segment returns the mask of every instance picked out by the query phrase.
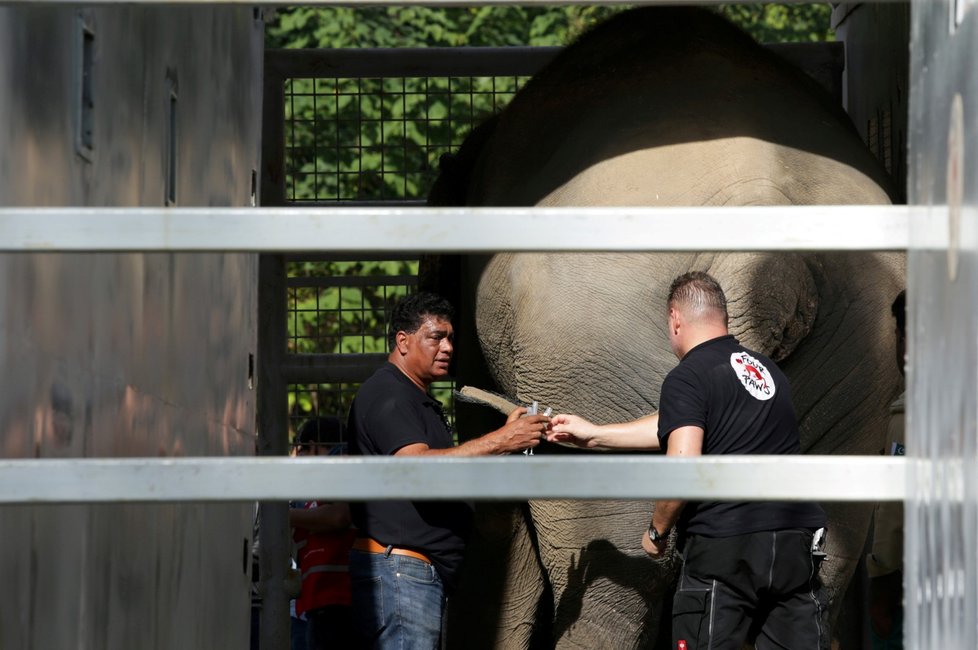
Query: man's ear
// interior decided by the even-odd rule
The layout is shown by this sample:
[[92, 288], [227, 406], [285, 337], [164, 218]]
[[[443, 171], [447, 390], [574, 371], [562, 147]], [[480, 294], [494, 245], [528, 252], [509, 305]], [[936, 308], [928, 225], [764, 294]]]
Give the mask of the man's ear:
[[408, 350], [408, 340], [409, 336], [406, 332], [402, 331], [398, 331], [395, 336], [395, 348], [399, 354], [403, 355], [407, 354]]

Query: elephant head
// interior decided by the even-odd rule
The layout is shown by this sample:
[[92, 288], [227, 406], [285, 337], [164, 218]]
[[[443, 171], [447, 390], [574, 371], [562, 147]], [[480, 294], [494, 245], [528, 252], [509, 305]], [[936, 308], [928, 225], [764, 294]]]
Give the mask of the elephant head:
[[[858, 204], [889, 203], [889, 182], [845, 116], [815, 84], [710, 11], [687, 8], [645, 8], [622, 13], [573, 43], [528, 83], [501, 114], [479, 130], [445, 166], [429, 202], [442, 205], [648, 206]], [[459, 371], [463, 382], [484, 383], [486, 367], [499, 389], [523, 403], [533, 400], [601, 422], [629, 420], [657, 409], [661, 381], [675, 363], [666, 335], [665, 300], [671, 279], [689, 270], [708, 270], [727, 291], [732, 332], [746, 345], [776, 359], [790, 378], [805, 453], [878, 454], [888, 404], [898, 391], [899, 377], [891, 373], [892, 343], [887, 306], [904, 282], [904, 258], [900, 254], [788, 253], [503, 254], [460, 261], [462, 325], [477, 328], [479, 350], [461, 348]], [[463, 626], [464, 644], [528, 647], [537, 639], [563, 647], [642, 647], [655, 640], [676, 562], [654, 563], [644, 557], [638, 540], [649, 519], [649, 502], [544, 502], [494, 508], [480, 521], [481, 534], [469, 550], [467, 565], [480, 568], [478, 581], [463, 579], [462, 602], [477, 592], [484, 627], [475, 637]], [[824, 504], [830, 516], [829, 559], [822, 573], [837, 606], [864, 546], [871, 506]], [[501, 602], [500, 611], [486, 611], [486, 602]], [[497, 581], [485, 581], [488, 564]]]

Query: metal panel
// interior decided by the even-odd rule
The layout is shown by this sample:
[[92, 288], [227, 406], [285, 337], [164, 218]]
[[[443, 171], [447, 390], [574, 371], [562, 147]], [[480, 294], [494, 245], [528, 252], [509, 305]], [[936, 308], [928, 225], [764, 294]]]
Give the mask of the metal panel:
[[913, 4], [912, 16], [910, 123], [910, 202], [927, 208], [948, 235], [944, 247], [934, 250], [921, 243], [930, 235], [925, 221], [911, 220], [908, 289], [909, 362], [907, 456], [924, 462], [911, 463], [906, 520], [905, 568], [908, 648], [978, 648], [978, 629], [974, 620], [978, 604], [978, 465], [976, 419], [978, 415], [978, 300], [978, 118], [978, 80], [973, 63], [978, 59], [978, 4], [964, 0]]
[[[108, 254], [0, 254], [0, 371], [6, 379], [0, 398], [0, 457], [11, 458], [213, 455], [253, 454], [255, 399], [248, 387], [249, 355], [255, 353], [255, 259], [254, 255]], [[184, 205], [250, 205], [252, 168], [257, 170], [263, 27], [250, 8], [6, 7], [0, 10], [0, 203], [7, 206], [164, 205], [167, 154], [174, 152], [174, 196]], [[0, 570], [6, 586], [0, 599], [0, 648], [157, 648], [244, 647], [247, 642], [249, 567], [241, 561], [250, 547], [252, 508], [241, 504], [103, 505], [0, 508]], [[85, 151], [77, 151], [79, 121], [86, 125]], [[81, 52], [82, 25], [89, 31], [88, 54]], [[85, 119], [78, 119], [85, 86]], [[178, 98], [171, 112], [170, 91]]]
[[[321, 242], [322, 248], [334, 252], [391, 252], [622, 251], [906, 250], [911, 209], [904, 206], [852, 206], [796, 206], [656, 208], [638, 207], [570, 208], [285, 208], [237, 209], [226, 208], [50, 209], [0, 209], [0, 251], [205, 251], [294, 252], [310, 250], [310, 242]], [[912, 217], [923, 222], [941, 224], [930, 212], [921, 211]]]
[[833, 5], [833, 24], [838, 39], [845, 41], [845, 81], [844, 106], [854, 125], [869, 148], [894, 181], [894, 195], [899, 202], [905, 201], [907, 180], [906, 152], [907, 140], [907, 105], [909, 85], [909, 54], [910, 4], [901, 2], [881, 3], [843, 2]]
[[288, 500], [329, 497], [336, 500], [355, 501], [385, 498], [439, 500], [607, 499], [702, 498], [725, 500], [756, 499], [843, 501], [901, 500], [905, 494], [906, 460], [892, 457], [799, 456], [788, 462], [777, 456], [747, 456], [680, 459], [644, 455], [524, 456], [518, 454], [501, 458], [235, 458], [47, 460], [39, 461], [0, 461], [0, 502], [36, 502], [55, 503], [117, 501], [127, 502]]

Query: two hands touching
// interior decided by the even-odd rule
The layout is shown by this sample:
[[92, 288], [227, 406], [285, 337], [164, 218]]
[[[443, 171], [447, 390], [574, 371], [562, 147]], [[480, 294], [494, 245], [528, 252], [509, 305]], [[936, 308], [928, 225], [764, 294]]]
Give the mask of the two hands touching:
[[658, 434], [658, 412], [634, 420], [622, 423], [596, 425], [577, 415], [561, 414], [552, 417], [548, 441], [573, 445], [584, 448], [596, 449], [643, 450], [660, 450]]
[[[510, 412], [505, 426], [494, 433], [501, 444], [501, 451], [510, 452], [536, 447], [543, 440], [554, 443], [585, 448], [605, 447], [601, 437], [602, 428], [577, 415], [559, 414], [552, 417], [541, 415], [527, 415], [528, 411], [527, 407], [519, 407]], [[617, 445], [606, 445], [613, 448]]]

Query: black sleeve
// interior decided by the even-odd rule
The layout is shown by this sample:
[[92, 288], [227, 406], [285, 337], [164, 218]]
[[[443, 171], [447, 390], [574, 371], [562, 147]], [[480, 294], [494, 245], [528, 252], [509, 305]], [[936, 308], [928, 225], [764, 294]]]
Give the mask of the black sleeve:
[[660, 401], [658, 435], [662, 449], [666, 449], [669, 435], [675, 430], [685, 426], [696, 426], [706, 430], [707, 416], [706, 387], [701, 385], [694, 374], [680, 366], [669, 373], [663, 383], [660, 396]]

